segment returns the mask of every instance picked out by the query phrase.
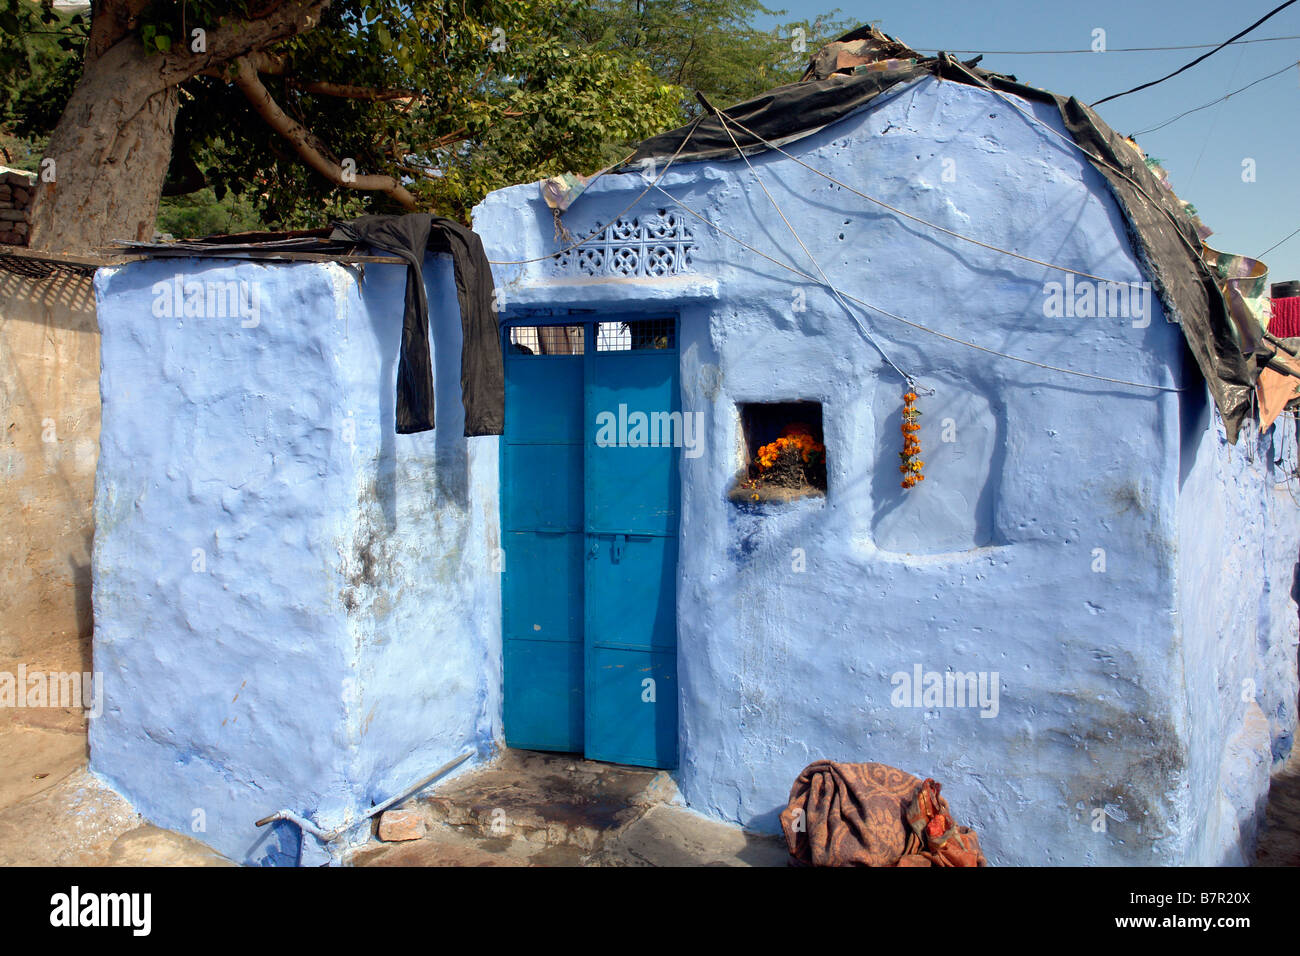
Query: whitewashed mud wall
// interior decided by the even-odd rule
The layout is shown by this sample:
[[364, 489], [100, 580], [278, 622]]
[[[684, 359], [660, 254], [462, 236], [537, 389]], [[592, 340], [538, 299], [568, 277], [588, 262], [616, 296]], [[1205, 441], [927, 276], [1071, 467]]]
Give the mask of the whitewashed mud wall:
[[[700, 223], [655, 190], [622, 216], [629, 227], [690, 228], [693, 260], [679, 275], [632, 277], [546, 262], [497, 269], [503, 299], [516, 315], [676, 307], [681, 319], [682, 410], [703, 413], [708, 452], [683, 461], [679, 575], [680, 787], [690, 806], [718, 818], [773, 831], [793, 779], [810, 760], [879, 761], [940, 780], [960, 820], [977, 828], [991, 861], [1002, 864], [1168, 864], [1233, 862], [1251, 840], [1252, 810], [1268, 781], [1257, 769], [1289, 748], [1286, 707], [1294, 718], [1296, 609], [1288, 587], [1300, 534], [1296, 511], [1268, 501], [1258, 473], [1213, 467], [1204, 453], [1184, 478], [1179, 466], [1191, 447], [1215, 441], [1210, 415], [1188, 426], [1204, 386], [1185, 364], [1180, 331], [1149, 298], [1141, 314], [1063, 315], [1046, 302], [1065, 274], [976, 247], [895, 216], [773, 153], [752, 161], [822, 266], [845, 291], [942, 333], [1032, 361], [1156, 387], [1136, 387], [1061, 374], [940, 339], [868, 310], [857, 311], [892, 359], [936, 392], [920, 399], [926, 482], [910, 493], [898, 488], [902, 381], [821, 286], [792, 276]], [[984, 90], [927, 79], [891, 91], [872, 109], [788, 147], [810, 164], [912, 214], [1003, 248], [1127, 284], [1144, 278], [1106, 184], [1074, 147]], [[724, 495], [741, 462], [738, 402], [821, 401], [829, 469], [828, 494], [787, 505], [734, 506]], [[807, 273], [816, 273], [742, 161], [675, 165], [659, 185], [740, 239]], [[474, 222], [494, 260], [523, 260], [555, 251], [553, 220], [533, 184], [494, 192], [476, 209]], [[1248, 620], [1188, 597], [1205, 589], [1200, 557], [1215, 534], [1239, 534], [1238, 550], [1269, 557], [1268, 571], [1236, 577], [1234, 604], [1261, 609]], [[648, 181], [627, 173], [600, 178], [564, 216], [575, 237], [617, 217]], [[1249, 729], [1238, 677], [1255, 673], [1260, 699], [1282, 707], [1265, 735]], [[919, 669], [922, 683], [973, 674], [976, 701], [913, 696], [908, 684]], [[1022, 103], [1045, 126], [1062, 131], [1053, 108]]]
[[[485, 752], [500, 733], [499, 589], [489, 558], [497, 547], [496, 438], [464, 439], [460, 393], [460, 322], [449, 258], [430, 259], [425, 272], [432, 311], [438, 429], [418, 435], [394, 434], [394, 388], [405, 276], [403, 267], [370, 265], [363, 280], [343, 265], [237, 263], [218, 260], [158, 260], [99, 271], [96, 282], [103, 339], [103, 431], [96, 495], [95, 584], [95, 666], [105, 680], [105, 714], [91, 725], [91, 766], [155, 823], [194, 835], [239, 862], [274, 864], [322, 862], [326, 848], [288, 822], [256, 830], [253, 821], [285, 807], [327, 829], [345, 825], [466, 749]], [[206, 290], [236, 286], [243, 309], [195, 314], [168, 302], [177, 276]]]

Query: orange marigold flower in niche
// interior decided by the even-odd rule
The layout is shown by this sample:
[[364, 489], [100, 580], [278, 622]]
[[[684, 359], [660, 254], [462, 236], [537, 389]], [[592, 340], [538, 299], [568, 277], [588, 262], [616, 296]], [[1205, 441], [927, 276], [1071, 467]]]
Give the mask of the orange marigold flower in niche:
[[814, 455], [824, 454], [825, 446], [814, 439], [809, 425], [802, 423], [791, 423], [784, 428], [781, 435], [774, 441], [760, 447], [756, 459], [761, 472], [771, 469], [782, 454], [789, 450], [796, 450], [805, 463], [811, 463]]

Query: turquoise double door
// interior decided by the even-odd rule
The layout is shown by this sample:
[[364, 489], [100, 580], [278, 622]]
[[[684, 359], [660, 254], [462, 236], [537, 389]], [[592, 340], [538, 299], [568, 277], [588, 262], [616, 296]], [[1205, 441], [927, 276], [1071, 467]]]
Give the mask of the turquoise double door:
[[602, 319], [555, 325], [504, 326], [506, 423], [502, 446], [504, 728], [509, 747], [580, 753], [591, 759], [667, 769], [677, 764], [676, 586], [679, 510], [679, 460], [682, 438], [675, 318]]

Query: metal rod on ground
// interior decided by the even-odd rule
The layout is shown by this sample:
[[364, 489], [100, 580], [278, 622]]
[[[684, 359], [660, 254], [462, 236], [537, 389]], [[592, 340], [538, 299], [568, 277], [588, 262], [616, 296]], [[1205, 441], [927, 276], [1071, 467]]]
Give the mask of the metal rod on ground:
[[[405, 790], [368, 810], [357, 823], [371, 818], [396, 804], [405, 800], [432, 782], [469, 759], [476, 751], [470, 750], [453, 759]], [[331, 842], [358, 825], [354, 824], [326, 832], [310, 820], [288, 809], [282, 809], [255, 822], [255, 826], [259, 828], [279, 820], [288, 820], [324, 842]]]
[[467, 760], [475, 753], [471, 750], [450, 761], [406, 790], [367, 811], [363, 818], [368, 819], [382, 812], [392, 806], [405, 800], [435, 780]]
[[311, 821], [287, 809], [283, 809], [256, 822], [254, 826], [261, 827], [278, 820], [286, 820], [295, 824], [301, 829], [311, 834], [324, 842], [329, 842], [338, 837], [340, 831], [324, 831]]

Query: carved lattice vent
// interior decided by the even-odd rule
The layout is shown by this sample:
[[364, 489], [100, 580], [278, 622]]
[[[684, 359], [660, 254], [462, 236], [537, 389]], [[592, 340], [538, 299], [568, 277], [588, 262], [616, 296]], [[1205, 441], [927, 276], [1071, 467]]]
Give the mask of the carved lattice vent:
[[693, 233], [682, 217], [674, 212], [662, 211], [656, 216], [620, 218], [609, 224], [596, 236], [579, 246], [557, 256], [557, 268], [562, 273], [600, 277], [659, 278], [682, 274], [690, 271], [694, 249]]

